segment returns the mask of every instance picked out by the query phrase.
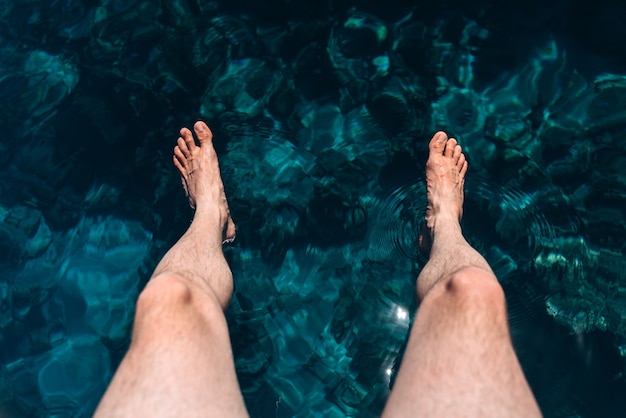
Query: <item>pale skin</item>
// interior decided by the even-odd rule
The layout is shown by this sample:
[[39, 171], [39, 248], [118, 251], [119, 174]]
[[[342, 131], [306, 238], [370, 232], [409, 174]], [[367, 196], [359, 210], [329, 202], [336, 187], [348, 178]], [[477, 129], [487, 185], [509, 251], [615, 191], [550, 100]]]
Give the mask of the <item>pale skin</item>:
[[228, 305], [233, 289], [232, 275], [222, 251], [222, 241], [234, 239], [235, 226], [230, 216], [216, 154], [212, 144], [212, 133], [203, 121], [194, 125], [196, 141], [190, 129], [182, 128], [174, 152], [174, 164], [180, 173], [184, 188], [195, 211], [193, 221], [184, 235], [166, 254], [156, 268], [150, 281], [138, 299], [131, 345], [95, 413], [95, 417], [244, 417], [248, 416], [237, 381], [228, 330], [223, 310]]
[[541, 413], [519, 363], [511, 342], [503, 290], [485, 259], [466, 242], [461, 230], [460, 221], [462, 214], [464, 194], [463, 190], [468, 164], [460, 146], [443, 132], [437, 132], [429, 143], [429, 156], [426, 166], [427, 198], [426, 227], [420, 240], [423, 252], [429, 253], [429, 260], [417, 279], [418, 298], [422, 299], [411, 332], [401, 367], [382, 417], [540, 417]]
[[[161, 260], [138, 301], [131, 345], [95, 413], [95, 417], [175, 417], [248, 416], [237, 380], [227, 326], [223, 311], [231, 298], [233, 287], [232, 275], [222, 252], [222, 243], [234, 239], [235, 227], [230, 215], [210, 130], [203, 122], [196, 122], [193, 133], [187, 128], [181, 129], [173, 159], [195, 215], [189, 229]], [[502, 289], [486, 261], [464, 240], [460, 226], [463, 202], [463, 186], [467, 164], [460, 145], [439, 131], [430, 142], [430, 154], [426, 168], [428, 203], [425, 228], [420, 239], [422, 250], [430, 253], [430, 259], [417, 280], [418, 296], [422, 301], [411, 332], [404, 359], [384, 413], [388, 417], [534, 417], [542, 415], [523, 374], [511, 343]]]

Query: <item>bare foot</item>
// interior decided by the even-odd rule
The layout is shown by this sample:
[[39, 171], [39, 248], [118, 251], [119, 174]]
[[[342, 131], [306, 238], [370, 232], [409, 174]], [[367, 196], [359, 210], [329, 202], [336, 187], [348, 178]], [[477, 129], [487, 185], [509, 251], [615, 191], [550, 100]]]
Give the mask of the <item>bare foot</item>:
[[439, 131], [434, 135], [429, 144], [429, 156], [426, 167], [427, 199], [428, 203], [424, 222], [419, 239], [419, 246], [421, 253], [427, 256], [430, 252], [433, 236], [433, 231], [438, 221], [447, 221], [460, 222], [462, 215], [464, 195], [463, 187], [468, 164], [460, 146], [454, 138], [448, 138], [445, 132]]
[[182, 128], [174, 150], [173, 162], [180, 173], [183, 187], [189, 199], [189, 203], [196, 213], [217, 208], [219, 212], [219, 220], [223, 233], [223, 243], [232, 242], [236, 234], [235, 225], [231, 218], [218, 163], [217, 156], [212, 143], [212, 133], [204, 122], [199, 121], [194, 124], [195, 135], [199, 143], [198, 147], [191, 131], [186, 128]]

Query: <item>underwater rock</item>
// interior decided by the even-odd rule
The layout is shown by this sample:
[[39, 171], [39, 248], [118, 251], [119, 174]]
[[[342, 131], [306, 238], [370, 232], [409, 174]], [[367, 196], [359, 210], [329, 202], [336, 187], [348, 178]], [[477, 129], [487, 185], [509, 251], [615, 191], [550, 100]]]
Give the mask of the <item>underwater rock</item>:
[[98, 395], [104, 391], [110, 379], [112, 373], [109, 367], [110, 361], [108, 350], [97, 337], [77, 336], [68, 339], [48, 353], [37, 358], [35, 370], [38, 370], [37, 380], [43, 403], [48, 410], [63, 411], [68, 414], [82, 415], [91, 413], [96, 407], [98, 400]]
[[87, 336], [74, 336], [61, 342], [48, 352], [33, 356], [27, 356], [6, 365], [6, 375], [10, 383], [14, 398], [12, 402], [16, 410], [36, 412], [38, 416], [46, 416], [52, 409], [58, 414], [65, 414], [71, 416], [84, 416], [92, 414], [111, 376], [109, 354], [98, 338]]
[[39, 225], [36, 232], [32, 236], [28, 237], [28, 240], [24, 246], [24, 256], [30, 258], [34, 258], [42, 255], [47, 249], [53, 241], [53, 235], [42, 216], [40, 219]]
[[28, 260], [42, 255], [50, 245], [53, 239], [52, 234], [40, 212], [23, 206], [16, 206], [9, 209], [0, 210], [0, 247], [2, 248], [0, 260], [10, 263], [22, 263]]
[[[247, 255], [248, 264], [234, 263], [233, 273], [240, 278], [234, 309], [235, 315], [240, 316], [239, 309], [246, 306], [252, 316], [258, 309], [272, 313], [264, 316], [265, 326], [274, 349], [270, 364], [263, 377], [274, 389], [284, 406], [296, 410], [304, 406], [323, 415], [328, 411], [363, 411], [364, 416], [369, 416], [368, 408], [382, 409], [389, 378], [385, 366], [393, 361], [395, 342], [401, 344], [408, 325], [408, 313], [391, 304], [386, 293], [403, 283], [400, 293], [411, 296], [412, 280], [387, 280], [391, 271], [397, 276], [394, 263], [367, 263], [364, 259], [368, 254], [366, 242], [357, 241], [344, 246], [336, 246], [323, 250], [309, 243], [305, 249], [292, 246], [279, 266], [268, 269], [267, 264], [261, 266]], [[270, 300], [260, 300], [257, 296], [271, 282], [276, 288], [269, 295]], [[308, 387], [320, 397], [304, 397], [298, 387]], [[365, 324], [374, 321], [381, 324], [373, 334]], [[257, 364], [244, 365], [244, 370], [248, 367], [265, 367], [260, 359]], [[234, 350], [238, 343], [238, 334], [232, 334]], [[366, 361], [371, 372], [361, 372]], [[356, 370], [359, 374], [358, 382], [353, 383]], [[410, 278], [410, 267], [407, 267], [406, 274]], [[396, 334], [397, 328], [405, 331]], [[247, 382], [255, 387], [259, 384]]]
[[626, 76], [615, 75], [611, 74], [605, 74], [596, 78], [593, 86], [595, 94], [589, 103], [587, 125], [589, 129], [607, 129], [623, 125], [626, 121]]
[[39, 392], [36, 377], [35, 359], [33, 357], [24, 355], [23, 357], [13, 362], [7, 363], [4, 370], [7, 381], [6, 384], [11, 390], [12, 402], [18, 410], [21, 409], [39, 412], [40, 415], [45, 415], [45, 408]]
[[403, 68], [418, 76], [434, 76], [436, 69], [435, 65], [436, 56], [433, 52], [433, 47], [431, 29], [427, 24], [417, 18], [413, 13], [410, 13], [390, 27], [390, 37], [393, 41], [390, 54], [391, 60]]
[[[250, 245], [257, 249], [261, 243], [265, 257], [273, 262], [280, 261], [286, 248], [293, 239], [306, 233], [301, 221], [314, 194], [315, 182], [314, 171], [316, 166], [314, 156], [289, 141], [289, 131], [284, 129], [281, 124], [269, 119], [248, 120], [246, 115], [222, 114], [222, 128], [227, 131], [227, 152], [220, 154], [220, 164], [229, 170], [228, 175], [224, 175], [226, 190], [230, 189], [232, 184], [233, 194], [229, 194], [229, 202], [235, 221], [239, 210], [247, 220], [246, 229]], [[268, 232], [267, 236], [260, 235], [261, 231]], [[298, 183], [296, 190], [291, 186]]]
[[340, 83], [344, 84], [351, 80], [372, 80], [376, 77], [380, 78], [386, 74], [388, 69], [388, 58], [385, 51], [388, 30], [385, 24], [376, 17], [359, 11], [353, 10], [343, 25], [333, 28], [330, 35], [327, 48], [330, 60], [337, 73], [337, 77]]
[[12, 1], [8, 0], [3, 0], [1, 1], [0, 2], [0, 18], [4, 18], [11, 13], [13, 8], [14, 4]]
[[53, 205], [49, 209], [44, 212], [47, 221], [55, 228], [62, 228], [62, 229], [74, 227], [80, 220], [81, 215], [84, 213], [83, 206], [82, 194], [79, 194], [72, 190], [67, 190], [66, 188], [62, 188]]
[[424, 87], [420, 79], [414, 78], [393, 76], [386, 78], [376, 85], [367, 101], [367, 108], [386, 134], [392, 137], [408, 132], [412, 133], [425, 131], [427, 127], [428, 115], [430, 108], [423, 91]]
[[445, 127], [449, 135], [463, 136], [465, 138], [479, 135], [482, 133], [487, 113], [485, 105], [485, 100], [478, 94], [472, 90], [458, 88], [449, 86], [446, 92], [437, 98], [432, 105], [432, 115], [431, 126]]
[[[70, 108], [68, 114], [63, 114], [59, 117], [71, 118], [80, 115], [83, 129], [90, 131], [90, 140], [95, 141], [103, 141], [107, 144], [112, 145], [118, 145], [127, 138], [127, 125], [124, 120], [129, 116], [125, 112], [131, 112], [131, 108], [126, 106], [122, 107], [117, 105], [116, 103], [108, 102], [99, 97], [93, 97], [87, 94], [82, 94], [71, 100], [72, 108]], [[76, 147], [80, 146], [76, 143]]]
[[281, 121], [285, 121], [289, 119], [299, 103], [299, 97], [292, 80], [288, 80], [284, 79], [280, 86], [276, 91], [269, 99], [267, 106], [267, 110], [270, 115], [277, 120]]
[[272, 340], [267, 333], [264, 324], [265, 319], [263, 313], [258, 311], [242, 311], [234, 307], [229, 308], [233, 318], [237, 320], [232, 322], [229, 332], [236, 335], [240, 338], [233, 348], [236, 368], [238, 376], [244, 376], [245, 379], [256, 384], [252, 385], [257, 389], [261, 384], [261, 378], [270, 366], [272, 362], [274, 354], [274, 349]]
[[351, 110], [362, 105], [366, 102], [370, 92], [370, 83], [367, 81], [354, 79], [346, 82], [339, 90], [339, 107], [342, 113], [347, 113]]
[[558, 160], [548, 165], [546, 172], [550, 179], [557, 185], [565, 189], [575, 188], [580, 185], [572, 184], [571, 180], [577, 176], [582, 177], [582, 174], [586, 174], [585, 165], [577, 161], [568, 161]]
[[[164, 37], [165, 28], [159, 23], [163, 11], [158, 4], [145, 1], [122, 2], [111, 0], [105, 2], [97, 10], [94, 27], [87, 47], [85, 51], [85, 62], [89, 64], [90, 76], [98, 76], [106, 79], [112, 76], [125, 80], [121, 86], [125, 84], [149, 90], [164, 70], [158, 67], [158, 61], [162, 58], [160, 44]], [[121, 87], [118, 83], [116, 90]]]
[[[27, 409], [45, 411], [54, 410], [73, 415], [87, 415], [92, 413], [112, 374], [109, 349], [102, 345], [101, 340], [111, 341], [116, 345], [127, 338], [139, 289], [139, 279], [136, 273], [150, 251], [151, 235], [135, 222], [126, 222], [110, 217], [102, 219], [83, 218], [76, 227], [64, 233], [52, 233], [38, 211], [19, 207], [12, 211], [12, 220], [5, 225], [23, 225], [27, 234], [20, 246], [25, 257], [29, 258], [13, 275], [10, 282], [0, 284], [0, 327], [2, 339], [11, 336], [11, 347], [3, 356], [14, 356], [13, 349], [21, 353], [22, 361], [14, 361], [6, 367], [18, 408], [28, 404]], [[18, 327], [27, 322], [29, 327]]]
[[529, 134], [530, 126], [530, 122], [520, 117], [523, 115], [517, 114], [504, 114], [498, 113], [487, 116], [485, 123], [484, 133], [486, 138], [490, 139], [497, 143], [502, 142], [510, 146], [515, 146], [519, 138]]
[[216, 12], [219, 6], [219, 2], [217, 1], [203, 0], [198, 0], [194, 2], [199, 8], [201, 12], [201, 13], [205, 14], [214, 13]]
[[0, 330], [4, 331], [13, 319], [12, 316], [12, 310], [13, 312], [11, 289], [9, 283], [4, 282], [0, 282]]
[[[247, 201], [250, 206], [256, 207], [259, 202], [261, 207], [279, 207], [287, 203], [299, 212], [304, 211], [312, 195], [314, 187], [313, 172], [316, 163], [313, 155], [289, 141], [289, 133], [278, 124], [265, 131], [260, 127], [260, 122], [250, 121], [232, 114], [224, 114], [221, 119], [228, 133], [227, 151], [220, 160], [222, 167], [232, 167], [232, 173], [224, 180], [229, 184], [236, 185], [237, 194], [234, 198]], [[299, 184], [295, 191], [291, 184]]]
[[80, 0], [55, 1], [48, 5], [43, 13], [46, 17], [45, 21], [49, 27], [49, 30], [55, 32], [62, 37], [71, 40], [83, 39], [89, 36], [95, 22], [98, 11], [98, 7], [90, 7]]
[[80, 76], [77, 66], [70, 60], [60, 55], [52, 55], [47, 52], [39, 50], [32, 50], [25, 53], [21, 51], [17, 56], [24, 60], [19, 64], [15, 63], [7, 68], [0, 80], [0, 86], [3, 92], [3, 99], [0, 108], [0, 120], [6, 126], [20, 135], [25, 136], [30, 132], [36, 133], [41, 129], [43, 124], [53, 116], [57, 108], [73, 91], [78, 82]]
[[293, 74], [294, 83], [300, 94], [305, 100], [311, 104], [318, 99], [322, 104], [330, 99], [334, 100], [343, 84], [339, 79], [337, 72], [333, 71], [327, 50], [327, 46], [323, 42], [323, 40], [318, 40], [305, 45], [294, 58], [291, 63], [290, 69]]
[[118, 204], [120, 199], [120, 190], [111, 185], [103, 183], [104, 184], [94, 184], [87, 193], [84, 198], [84, 201], [89, 210], [100, 210], [112, 208]]
[[299, 116], [303, 128], [298, 131], [296, 140], [299, 146], [316, 156], [318, 164], [338, 179], [357, 183], [371, 180], [359, 174], [365, 169], [372, 172], [377, 172], [387, 163], [389, 156], [389, 149], [386, 137], [366, 107], [362, 106], [353, 109], [345, 115], [336, 105], [301, 108]]
[[365, 234], [367, 223], [367, 218], [365, 209], [361, 206], [359, 202], [350, 202], [345, 196], [332, 192], [327, 189], [322, 189], [317, 192], [311, 201], [308, 208], [307, 215], [308, 237], [314, 244], [325, 246], [331, 245], [338, 246], [354, 240], [361, 239]]
[[221, 37], [228, 43], [229, 58], [234, 60], [250, 58], [260, 58], [263, 49], [259, 47], [258, 40], [256, 36], [254, 28], [250, 23], [245, 20], [232, 15], [224, 14], [211, 20], [211, 26], [215, 27], [219, 32]]
[[102, 219], [83, 218], [77, 228], [67, 239], [67, 248], [61, 272], [60, 285], [63, 287], [72, 284], [86, 304], [85, 321], [97, 335], [110, 340], [119, 340], [125, 337], [134, 314], [134, 305], [139, 292], [139, 278], [137, 272], [148, 252], [151, 235], [136, 222], [125, 222], [110, 217]]
[[28, 80], [27, 89], [22, 96], [22, 104], [25, 106], [24, 111], [31, 116], [40, 116], [50, 111], [60, 104], [73, 90], [78, 82], [79, 74], [77, 67], [69, 61], [59, 56], [54, 56], [42, 51], [35, 50], [30, 53], [26, 59], [23, 70], [24, 77]]
[[[594, 168], [590, 174], [589, 179], [593, 189], [587, 199], [587, 205], [590, 209], [599, 207], [604, 204], [607, 209], [612, 209], [612, 205], [620, 205], [626, 192], [626, 176], [623, 172], [623, 168], [626, 161], [626, 156], [621, 155], [623, 151], [610, 147], [608, 148], [600, 148], [598, 153], [594, 153], [591, 160]], [[607, 152], [606, 156], [599, 156], [603, 152]]]
[[10, 228], [14, 228], [13, 237], [20, 233], [23, 238], [30, 237], [37, 231], [41, 218], [41, 213], [38, 211], [21, 205], [17, 205], [9, 208], [2, 207], [0, 218], [4, 227]]
[[21, 205], [26, 204], [36, 207], [45, 213], [58, 199], [60, 190], [67, 179], [72, 166], [69, 158], [58, 161], [54, 152], [55, 148], [52, 139], [42, 135], [37, 135], [35, 140], [27, 147], [19, 147], [14, 150], [12, 158], [13, 164], [5, 174], [11, 181], [5, 186], [14, 198], [20, 198], [10, 203]]
[[597, 250], [590, 247], [582, 237], [554, 238], [551, 242], [544, 241], [542, 249], [534, 259], [534, 271], [543, 278], [545, 284], [549, 286], [549, 296], [546, 301], [547, 312], [561, 323], [569, 327], [573, 332], [582, 333], [597, 330], [610, 330], [622, 338], [626, 337], [626, 324], [622, 318], [626, 293], [626, 284], [625, 265], [622, 253], [603, 249]]
[[283, 77], [280, 69], [272, 67], [264, 61], [253, 59], [242, 59], [240, 60], [231, 60], [224, 63], [209, 83], [209, 88], [205, 93], [202, 100], [201, 113], [211, 120], [217, 119], [220, 114], [228, 111], [232, 111], [244, 114], [251, 118], [260, 114], [266, 106], [271, 96], [276, 92], [280, 85]]
[[285, 205], [284, 206], [275, 208], [269, 212], [266, 219], [259, 232], [261, 248], [264, 260], [273, 263], [280, 264], [285, 256], [287, 251], [291, 246], [294, 239], [298, 233], [302, 232], [297, 230], [303, 227], [299, 215], [291, 206]]
[[293, 61], [300, 53], [304, 49], [311, 44], [319, 44], [321, 39], [327, 39], [332, 22], [330, 19], [322, 19], [318, 20], [308, 20], [288, 21], [278, 26], [257, 26], [255, 31], [260, 41], [264, 46], [267, 53], [274, 60], [278, 60], [284, 62], [286, 66]]
[[179, 30], [187, 28], [193, 25], [195, 16], [195, 14], [188, 1], [184, 0], [174, 0], [176, 1], [164, 2], [164, 14], [166, 19]]
[[388, 38], [388, 29], [385, 23], [376, 16], [367, 13], [352, 9], [342, 27], [339, 28], [337, 33], [338, 45], [342, 53], [347, 57], [376, 56], [382, 52], [378, 48], [383, 45]]
[[210, 75], [214, 71], [220, 68], [226, 58], [230, 56], [228, 39], [224, 35], [217, 25], [209, 25], [205, 28], [199, 28], [198, 32], [196, 33], [191, 52], [190, 62], [196, 71], [206, 76]]

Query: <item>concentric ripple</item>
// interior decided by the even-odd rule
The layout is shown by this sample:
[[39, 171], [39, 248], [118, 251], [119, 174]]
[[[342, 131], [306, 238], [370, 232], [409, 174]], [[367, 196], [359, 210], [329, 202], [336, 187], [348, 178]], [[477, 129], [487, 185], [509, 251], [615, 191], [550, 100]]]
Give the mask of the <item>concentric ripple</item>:
[[[467, 207], [475, 203], [481, 210], [480, 220], [488, 223], [489, 230], [495, 228], [499, 237], [510, 243], [520, 244], [519, 250], [525, 249], [524, 252], [537, 246], [542, 240], [554, 238], [556, 233], [554, 227], [548, 220], [542, 209], [543, 201], [537, 193], [527, 193], [513, 186], [503, 186], [489, 179], [478, 176], [471, 176], [466, 180], [465, 213], [469, 215]], [[470, 237], [477, 239], [488, 246], [490, 242], [484, 242], [479, 235]]]
[[[463, 224], [467, 240], [482, 253], [489, 252], [495, 245], [502, 246], [502, 250], [514, 252], [517, 263], [528, 264], [537, 251], [567, 229], [569, 233], [575, 233], [577, 229], [576, 222], [572, 221], [556, 226], [543, 211], [546, 206], [546, 196], [528, 193], [512, 186], [504, 186], [486, 178], [471, 175], [466, 182], [465, 203]], [[390, 253], [413, 260], [420, 260], [418, 245], [420, 226], [427, 204], [425, 182], [423, 178], [417, 178], [412, 184], [399, 187], [383, 198], [374, 202], [371, 209], [372, 228], [370, 238], [372, 247], [376, 247], [381, 254]], [[547, 208], [553, 212], [554, 205], [567, 204], [558, 200], [556, 193]], [[507, 273], [507, 267], [502, 266], [502, 273]]]
[[415, 261], [420, 259], [418, 248], [418, 240], [420, 229], [420, 223], [425, 214], [426, 204], [426, 191], [424, 179], [418, 179], [411, 185], [399, 187], [385, 198], [375, 202], [372, 208], [372, 222], [373, 228], [370, 235], [371, 249], [380, 255], [394, 255]]

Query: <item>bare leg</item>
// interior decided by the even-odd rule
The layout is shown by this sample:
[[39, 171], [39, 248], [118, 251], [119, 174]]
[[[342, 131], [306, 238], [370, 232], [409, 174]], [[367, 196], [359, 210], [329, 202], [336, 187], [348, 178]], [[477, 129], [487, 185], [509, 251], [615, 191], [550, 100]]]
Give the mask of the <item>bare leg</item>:
[[96, 412], [95, 417], [169, 417], [248, 416], [237, 380], [227, 326], [223, 311], [230, 299], [233, 287], [231, 272], [223, 256], [222, 241], [234, 239], [235, 227], [230, 217], [217, 159], [212, 143], [212, 133], [203, 122], [196, 122], [194, 129], [200, 145], [196, 145], [192, 132], [184, 127], [174, 151], [174, 164], [180, 172], [184, 188], [195, 211], [193, 222], [180, 240], [171, 248], [158, 265], [150, 281], [139, 297], [130, 348], [117, 371]]
[[541, 413], [524, 375], [511, 343], [503, 291], [485, 259], [467, 243], [462, 234], [460, 220], [462, 215], [464, 179], [467, 168], [467, 163], [460, 147], [454, 139], [439, 131], [430, 142], [430, 153], [426, 168], [428, 202], [425, 233], [430, 234], [421, 238], [422, 251], [430, 252], [430, 258], [417, 280], [418, 295], [422, 300], [410, 336], [403, 362], [384, 412], [386, 417], [538, 417]]

